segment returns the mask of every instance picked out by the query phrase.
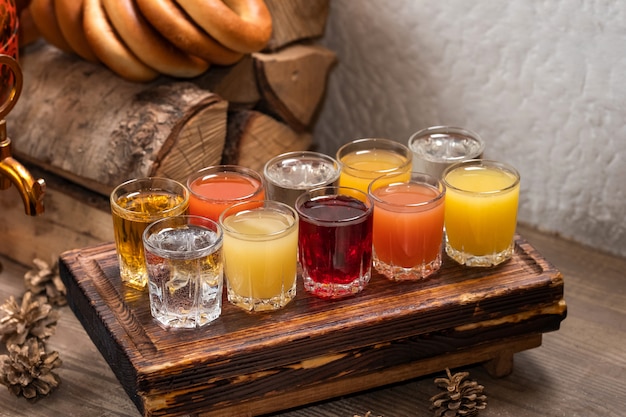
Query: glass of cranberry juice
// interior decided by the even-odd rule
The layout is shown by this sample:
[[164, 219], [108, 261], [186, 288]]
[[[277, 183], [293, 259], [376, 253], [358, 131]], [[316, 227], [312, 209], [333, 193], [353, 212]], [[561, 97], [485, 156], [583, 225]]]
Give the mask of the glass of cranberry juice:
[[299, 236], [298, 249], [305, 291], [321, 298], [339, 298], [357, 294], [365, 288], [371, 277], [372, 251], [373, 206], [370, 197], [365, 193], [354, 188], [329, 186], [311, 189], [300, 196], [296, 201], [296, 209], [299, 215]]

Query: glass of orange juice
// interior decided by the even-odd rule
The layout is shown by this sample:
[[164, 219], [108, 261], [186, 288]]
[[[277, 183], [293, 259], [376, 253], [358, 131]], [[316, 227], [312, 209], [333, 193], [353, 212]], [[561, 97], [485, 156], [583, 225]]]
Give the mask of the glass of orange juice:
[[497, 265], [511, 258], [514, 251], [514, 238], [517, 221], [520, 181], [520, 176], [517, 170], [508, 164], [489, 160], [476, 159], [457, 163], [449, 167], [444, 171], [442, 180], [446, 188], [445, 220], [446, 242], [446, 253], [460, 264], [471, 266], [488, 266]]
[[379, 176], [390, 173], [402, 173], [408, 179], [412, 164], [412, 151], [405, 145], [389, 139], [379, 138], [365, 138], [352, 141], [340, 147], [336, 154], [336, 158], [340, 165], [341, 174], [339, 180], [339, 186], [355, 188], [367, 194], [369, 184]]
[[227, 298], [230, 303], [247, 311], [267, 311], [280, 309], [289, 303], [296, 295], [298, 232], [298, 213], [287, 204], [271, 200], [255, 201], [236, 203], [224, 211], [220, 216], [219, 221], [223, 231], [223, 255], [224, 271], [227, 287]]
[[369, 185], [369, 194], [374, 204], [373, 221], [373, 265], [377, 271], [393, 281], [419, 280], [430, 276], [440, 269], [442, 261], [442, 250], [444, 218], [445, 187], [438, 179], [425, 173], [411, 172], [409, 179], [395, 174], [389, 174], [376, 179]]
[[204, 168], [190, 175], [187, 179], [187, 187], [190, 191], [189, 204], [189, 214], [205, 217], [217, 222], [221, 213], [227, 208], [236, 203], [253, 200], [263, 200], [265, 196], [265, 189], [262, 176], [257, 172], [249, 168], [236, 165], [217, 165]]

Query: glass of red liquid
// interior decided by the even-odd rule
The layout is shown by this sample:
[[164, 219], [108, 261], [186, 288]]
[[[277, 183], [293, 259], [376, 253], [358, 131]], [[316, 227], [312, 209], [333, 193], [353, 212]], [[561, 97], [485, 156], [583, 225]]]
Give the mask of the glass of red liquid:
[[189, 214], [206, 217], [217, 222], [221, 213], [226, 209], [237, 203], [254, 200], [262, 201], [265, 197], [265, 189], [263, 179], [260, 174], [249, 168], [236, 165], [217, 165], [204, 168], [190, 175], [187, 180], [187, 187], [190, 191], [189, 208]]
[[370, 197], [365, 193], [354, 188], [329, 186], [311, 189], [296, 199], [296, 209], [300, 217], [298, 249], [305, 291], [321, 298], [335, 299], [357, 294], [365, 288], [371, 277], [372, 251], [373, 206]]
[[371, 183], [368, 190], [374, 205], [373, 236], [373, 265], [377, 271], [392, 281], [420, 280], [429, 277], [438, 271], [442, 263], [442, 247], [444, 231], [444, 218], [445, 186], [434, 176], [418, 172], [411, 172], [409, 178], [395, 174], [386, 175], [378, 178]]

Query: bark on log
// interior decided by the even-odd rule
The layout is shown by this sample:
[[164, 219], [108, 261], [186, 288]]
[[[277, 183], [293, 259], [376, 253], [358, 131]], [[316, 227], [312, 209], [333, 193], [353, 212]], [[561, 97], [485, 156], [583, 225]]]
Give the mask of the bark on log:
[[[311, 141], [312, 120], [323, 98], [328, 72], [336, 55], [323, 47], [312, 45], [293, 45], [274, 53], [257, 53], [247, 56], [236, 65], [212, 70], [193, 80], [178, 80], [162, 76], [150, 83], [134, 83], [122, 79], [105, 67], [62, 52], [42, 39], [22, 50], [21, 61], [24, 77], [24, 87], [19, 101], [7, 119], [8, 134], [13, 140], [15, 157], [107, 196], [116, 185], [128, 179], [152, 175], [166, 176], [184, 181], [188, 174], [205, 166], [217, 164], [223, 160], [260, 170], [269, 157], [286, 151], [309, 149]], [[226, 153], [224, 148], [227, 135], [230, 139]], [[227, 122], [229, 108], [233, 119]], [[247, 111], [238, 116], [236, 110]]]
[[45, 43], [37, 43], [35, 53], [23, 53], [21, 60], [24, 76], [24, 87], [20, 100], [7, 118], [7, 125], [17, 158], [41, 167], [101, 193], [108, 194], [114, 186], [127, 179], [159, 174], [167, 175], [179, 179], [195, 169], [220, 162], [226, 133], [226, 119], [228, 103], [216, 95], [189, 82], [174, 82], [164, 79], [148, 84], [133, 83], [122, 80], [104, 67], [68, 55]]
[[243, 165], [262, 173], [265, 163], [272, 157], [285, 152], [306, 150], [310, 148], [312, 143], [312, 135], [308, 133], [297, 133], [288, 126], [263, 113], [249, 110], [242, 110], [229, 113], [227, 135], [222, 163]]

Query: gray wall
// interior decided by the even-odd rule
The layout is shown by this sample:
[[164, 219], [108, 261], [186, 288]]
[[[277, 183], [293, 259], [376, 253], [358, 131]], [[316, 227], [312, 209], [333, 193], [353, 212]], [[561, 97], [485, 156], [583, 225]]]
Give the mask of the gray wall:
[[331, 73], [326, 97], [314, 132], [316, 144], [321, 151], [333, 154], [341, 144], [360, 137], [386, 137], [405, 143], [413, 132], [432, 125], [455, 125], [477, 131], [487, 143], [485, 157], [510, 163], [520, 171], [522, 178], [519, 221], [605, 251], [626, 257], [626, 4], [616, 0], [443, 1], [415, 0], [331, 0], [331, 11], [322, 44], [338, 54], [338, 64]]

